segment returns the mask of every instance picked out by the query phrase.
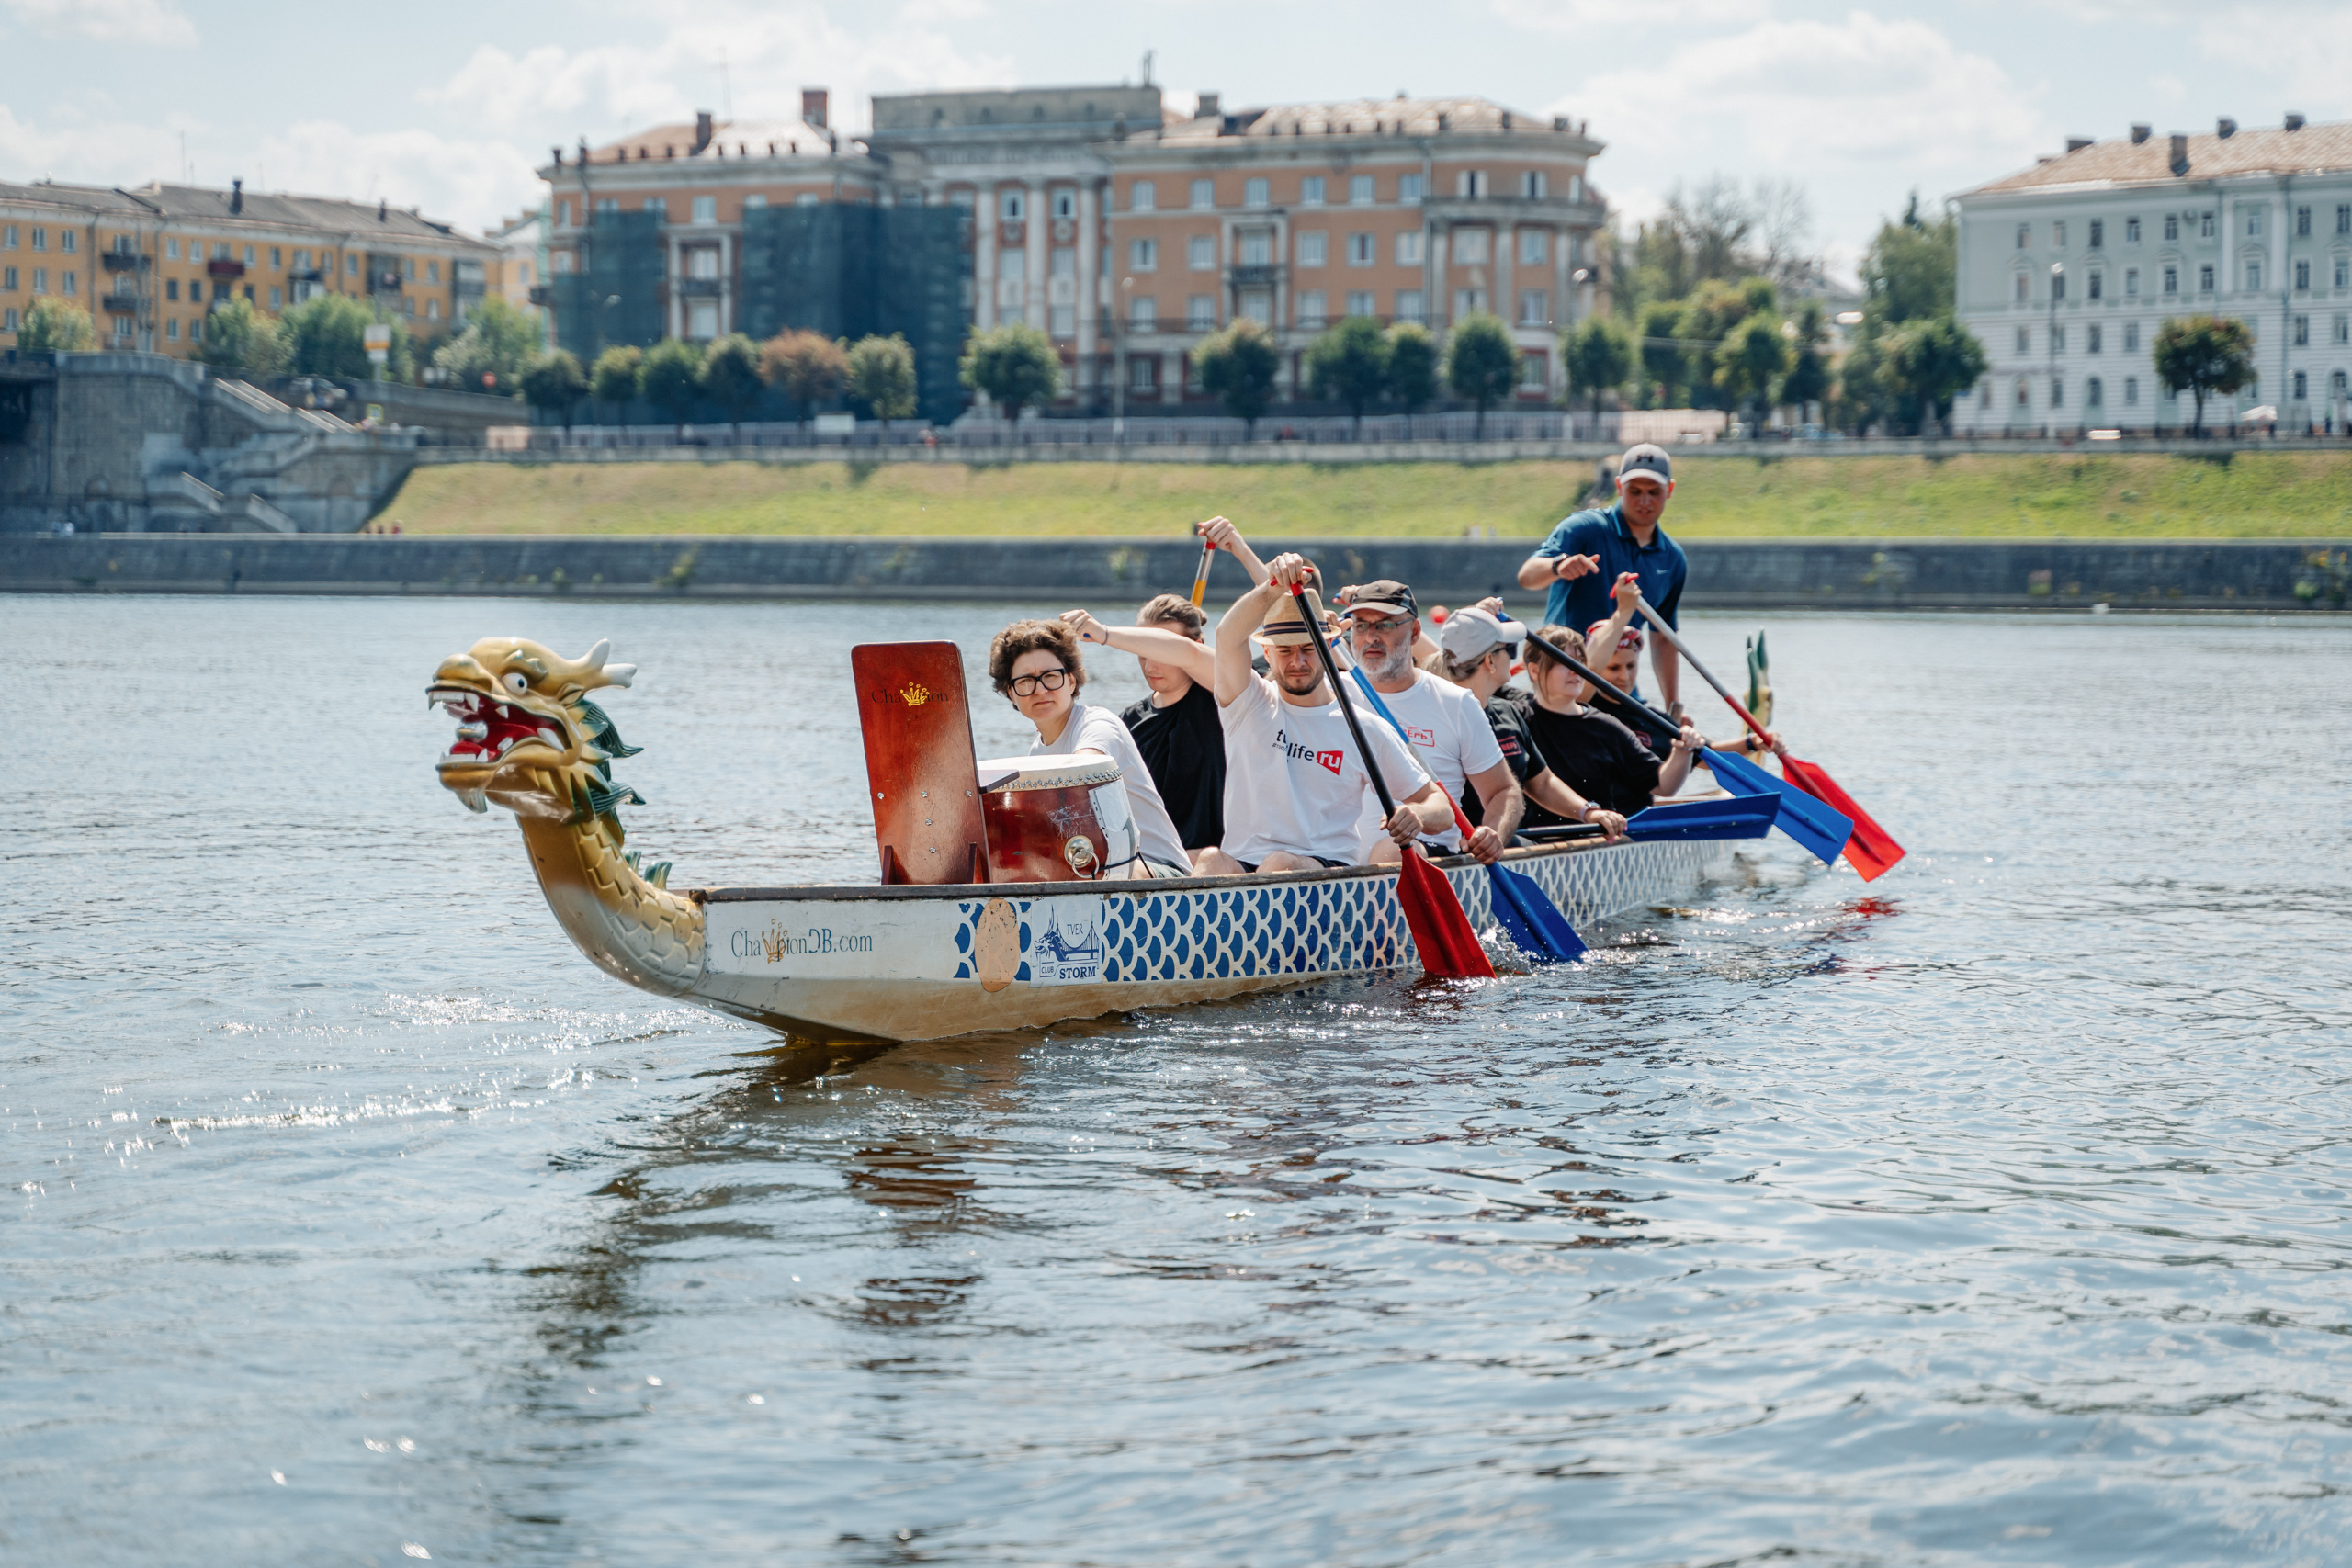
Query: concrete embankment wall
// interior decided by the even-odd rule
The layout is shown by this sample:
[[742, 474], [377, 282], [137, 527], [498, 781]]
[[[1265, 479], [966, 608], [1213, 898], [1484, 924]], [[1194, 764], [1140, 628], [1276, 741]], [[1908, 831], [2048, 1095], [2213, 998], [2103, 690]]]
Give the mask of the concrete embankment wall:
[[[853, 598], [1083, 602], [1109, 613], [1157, 592], [1188, 589], [1199, 555], [1184, 539], [659, 537], [101, 535], [0, 537], [0, 592], [521, 595], [728, 599]], [[1964, 609], [2121, 607], [2216, 610], [2344, 609], [2347, 556], [2342, 541], [1685, 540], [1692, 569], [1685, 604], [1712, 608]], [[1513, 584], [1531, 539], [1304, 538], [1256, 541], [1265, 555], [1297, 548], [1319, 563], [1335, 584], [1388, 577], [1412, 583], [1424, 603], [1459, 603], [1498, 592], [1522, 604], [1535, 596]], [[1227, 603], [1241, 582], [1238, 568], [1223, 560], [1212, 581], [1214, 601]]]

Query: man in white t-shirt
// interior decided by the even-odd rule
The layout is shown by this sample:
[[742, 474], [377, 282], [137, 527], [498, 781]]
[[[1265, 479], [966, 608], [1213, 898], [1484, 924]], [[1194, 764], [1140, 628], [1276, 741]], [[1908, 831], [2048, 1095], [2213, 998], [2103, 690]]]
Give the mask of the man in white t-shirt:
[[[1303, 558], [1286, 553], [1270, 565], [1268, 580], [1238, 599], [1218, 626], [1213, 685], [1225, 734], [1227, 768], [1223, 844], [1196, 857], [1200, 872], [1212, 874], [1310, 870], [1360, 863], [1362, 843], [1358, 824], [1365, 809], [1379, 819], [1378, 798], [1343, 712], [1325, 679], [1311, 627], [1301, 618], [1289, 589], [1310, 570]], [[1407, 746], [1384, 723], [1364, 723], [1365, 739], [1397, 808], [1392, 819], [1376, 824], [1397, 845], [1452, 826], [1452, 812]], [[1258, 676], [1250, 667], [1252, 640], [1263, 649], [1272, 678]]]
[[[1384, 579], [1355, 589], [1347, 606], [1351, 647], [1356, 661], [1397, 724], [1404, 728], [1422, 768], [1454, 800], [1464, 799], [1465, 786], [1475, 789], [1483, 810], [1466, 848], [1481, 861], [1491, 863], [1510, 840], [1524, 810], [1524, 799], [1477, 699], [1464, 689], [1416, 666], [1412, 653], [1421, 631], [1415, 598], [1408, 585]], [[1400, 853], [1379, 831], [1376, 807], [1361, 822], [1368, 854], [1385, 863]], [[1464, 848], [1449, 807], [1444, 831], [1430, 835], [1451, 852]], [[1343, 682], [1366, 719], [1388, 728], [1350, 677]]]

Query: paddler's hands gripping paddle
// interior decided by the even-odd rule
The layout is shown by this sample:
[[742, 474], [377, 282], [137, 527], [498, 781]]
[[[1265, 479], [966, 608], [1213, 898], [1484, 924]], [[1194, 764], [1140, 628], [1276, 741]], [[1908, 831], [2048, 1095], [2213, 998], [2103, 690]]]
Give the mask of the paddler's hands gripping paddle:
[[[1415, 844], [1400, 845], [1398, 895], [1425, 973], [1445, 978], [1493, 977], [1495, 974], [1446, 876], [1427, 862]], [[1397, 807], [1368, 743], [1353, 704], [1348, 701], [1329, 647], [1322, 640], [1320, 625], [1306, 599], [1302, 584], [1288, 587], [1298, 607], [1302, 628], [1312, 643], [1381, 805], [1385, 822], [1395, 820]]]
[[[1834, 863], [1853, 833], [1852, 820], [1814, 797], [1798, 791], [1748, 761], [1711, 749], [1702, 752], [1707, 764], [1719, 780], [1726, 781], [1749, 795], [1771, 797], [1774, 807], [1773, 824], [1826, 863]], [[1571, 670], [1627, 723], [1669, 741], [1680, 734], [1682, 726], [1617, 690], [1591, 668], [1539, 637], [1531, 635], [1523, 644]], [[1628, 820], [1628, 832], [1638, 838], [1645, 812]]]
[[[1840, 787], [1826, 770], [1781, 751], [1780, 755], [1786, 781], [1850, 818], [1853, 830], [1843, 850], [1849, 863], [1865, 882], [1873, 881], [1901, 860], [1906, 852]], [[1677, 650], [1733, 710], [1762, 743], [1769, 747], [1772, 739], [1761, 723], [1699, 660], [1649, 604], [1636, 595], [1635, 605], [1655, 632]]]

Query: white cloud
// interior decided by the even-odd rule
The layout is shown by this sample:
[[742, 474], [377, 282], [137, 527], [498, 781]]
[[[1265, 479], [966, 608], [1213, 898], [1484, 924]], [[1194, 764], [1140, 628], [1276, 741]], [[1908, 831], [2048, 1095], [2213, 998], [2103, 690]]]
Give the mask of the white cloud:
[[103, 42], [168, 48], [194, 48], [199, 40], [193, 23], [166, 0], [0, 0], [0, 10], [33, 30], [53, 38], [82, 37]]
[[1623, 28], [1628, 43], [1635, 33], [1656, 38], [1668, 29], [1713, 28], [1761, 20], [1769, 12], [1768, 0], [1490, 0], [1495, 16], [1508, 24], [1545, 32], [1587, 34], [1612, 28]]
[[267, 171], [267, 189], [419, 208], [424, 216], [478, 232], [537, 199], [544, 188], [534, 174], [532, 161], [510, 142], [472, 138], [451, 140], [424, 130], [368, 133], [329, 120], [298, 123], [263, 140], [257, 149], [257, 166]]
[[[2203, 59], [2239, 65], [2258, 73], [2290, 100], [2284, 107], [2305, 107], [2322, 120], [2342, 115], [2347, 83], [2352, 83], [2352, 19], [2340, 7], [2275, 4], [2257, 8], [2241, 4], [2205, 19], [2198, 31], [2197, 45]], [[2241, 114], [2241, 123], [2278, 123], [2272, 117]]]
[[13, 179], [46, 179], [107, 186], [141, 184], [152, 178], [176, 177], [178, 133], [201, 134], [201, 125], [185, 119], [156, 125], [70, 114], [60, 122], [41, 124], [19, 119], [6, 105], [0, 103], [0, 166]]

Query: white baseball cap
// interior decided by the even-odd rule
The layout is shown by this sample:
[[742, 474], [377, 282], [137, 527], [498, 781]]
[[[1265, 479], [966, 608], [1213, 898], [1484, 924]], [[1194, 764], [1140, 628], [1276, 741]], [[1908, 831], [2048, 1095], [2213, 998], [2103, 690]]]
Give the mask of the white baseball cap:
[[1518, 649], [1528, 633], [1524, 623], [1501, 618], [1476, 605], [1454, 611], [1445, 621], [1438, 640], [1442, 650], [1449, 658], [1463, 663], [1483, 656], [1500, 644]]

